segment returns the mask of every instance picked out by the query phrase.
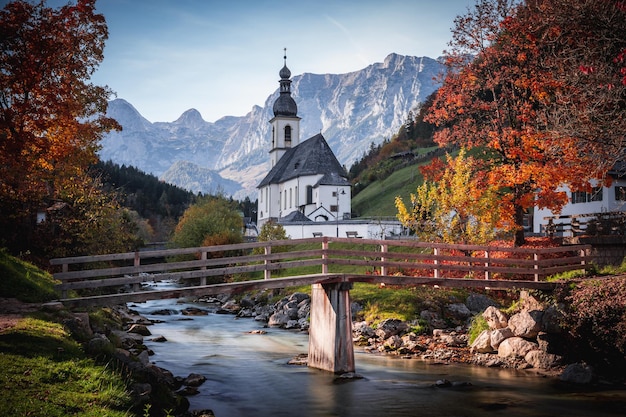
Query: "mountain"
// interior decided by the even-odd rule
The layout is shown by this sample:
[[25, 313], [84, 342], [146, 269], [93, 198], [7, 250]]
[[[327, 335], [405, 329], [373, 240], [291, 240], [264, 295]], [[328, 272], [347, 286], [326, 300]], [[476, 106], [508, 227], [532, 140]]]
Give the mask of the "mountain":
[[[122, 125], [124, 131], [108, 133], [102, 140], [101, 159], [134, 166], [174, 184], [198, 192], [212, 193], [219, 190], [236, 198], [255, 197], [255, 187], [269, 170], [270, 120], [273, 116], [272, 107], [279, 93], [277, 88], [266, 100], [263, 107], [254, 106], [249, 113], [242, 117], [226, 116], [213, 123], [205, 121], [197, 110], [191, 108], [173, 122], [150, 123], [129, 103], [122, 99], [111, 100], [107, 113]], [[341, 163], [348, 168], [368, 150], [372, 143], [378, 144], [392, 136], [407, 118], [410, 111], [416, 109], [438, 86], [434, 79], [444, 68], [439, 62], [427, 57], [416, 57], [391, 54], [381, 63], [374, 63], [361, 70], [344, 74], [316, 74], [306, 73], [292, 77], [291, 92], [298, 106], [298, 115], [302, 118], [300, 126], [301, 141], [321, 132]]]

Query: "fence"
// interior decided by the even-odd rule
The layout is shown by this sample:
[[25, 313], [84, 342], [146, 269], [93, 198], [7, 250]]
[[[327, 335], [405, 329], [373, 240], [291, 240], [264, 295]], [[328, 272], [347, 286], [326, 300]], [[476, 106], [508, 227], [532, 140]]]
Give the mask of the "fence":
[[[242, 280], [253, 279], [262, 272], [264, 280], [272, 279], [272, 272], [279, 271], [282, 276], [301, 277], [311, 274], [311, 267], [319, 267], [317, 275], [340, 274], [354, 278], [369, 276], [420, 277], [456, 279], [466, 277], [494, 280], [539, 281], [547, 276], [562, 272], [589, 268], [591, 257], [587, 255], [590, 245], [580, 245], [551, 248], [526, 248], [439, 244], [411, 241], [321, 237], [305, 239], [247, 243], [232, 245], [146, 251], [52, 259], [50, 264], [62, 270], [53, 276], [62, 283], [57, 286], [67, 298], [67, 291], [107, 287], [128, 286], [132, 290], [138, 290], [142, 283], [164, 280], [199, 281], [199, 286], [205, 286], [209, 277], [217, 277], [221, 283], [225, 276]], [[181, 256], [192, 258], [180, 260]]]

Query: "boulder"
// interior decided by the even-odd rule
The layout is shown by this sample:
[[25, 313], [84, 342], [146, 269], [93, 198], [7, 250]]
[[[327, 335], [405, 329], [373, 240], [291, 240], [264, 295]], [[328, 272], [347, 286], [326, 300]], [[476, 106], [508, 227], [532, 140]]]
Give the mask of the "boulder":
[[424, 310], [420, 312], [420, 318], [426, 321], [431, 328], [438, 329], [442, 329], [447, 327], [447, 324], [445, 320], [441, 318], [441, 317], [437, 312], [429, 310]]
[[445, 334], [440, 337], [440, 341], [449, 347], [463, 347], [467, 346], [467, 336], [463, 334], [449, 333], [451, 334]]
[[148, 336], [152, 335], [152, 334], [149, 329], [145, 325], [141, 324], [134, 324], [129, 328], [128, 332], [131, 333], [135, 333], [144, 336]]
[[181, 311], [182, 314], [186, 316], [201, 316], [208, 315], [209, 312], [206, 310], [194, 307], [187, 307]]
[[555, 367], [559, 365], [562, 358], [554, 354], [550, 354], [540, 350], [531, 350], [526, 354], [524, 358], [527, 363], [538, 369], [550, 369]]
[[375, 333], [380, 339], [385, 340], [392, 336], [401, 334], [408, 330], [408, 324], [398, 319], [386, 319], [379, 323]]
[[506, 315], [497, 308], [493, 306], [488, 306], [481, 316], [486, 320], [488, 324], [490, 329], [498, 329], [507, 327], [508, 323], [508, 319]]
[[538, 349], [538, 345], [523, 338], [519, 337], [512, 337], [507, 339], [506, 339], [499, 345], [498, 350], [498, 356], [503, 358], [514, 357], [525, 357], [529, 351]]
[[478, 294], [472, 293], [467, 298], [465, 304], [470, 311], [477, 313], [485, 311], [490, 306], [498, 307], [498, 303], [486, 296], [482, 294]]
[[592, 382], [593, 378], [593, 369], [587, 365], [583, 363], [575, 363], [567, 366], [559, 377], [561, 381], [577, 384], [588, 384]]
[[462, 303], [453, 303], [455, 304], [450, 304], [446, 306], [446, 311], [448, 315], [455, 319], [464, 320], [472, 316], [472, 313], [466, 305]]
[[395, 350], [399, 349], [402, 345], [403, 343], [401, 338], [397, 335], [393, 335], [384, 341], [383, 346], [386, 350]]
[[197, 387], [203, 384], [207, 379], [205, 376], [195, 373], [191, 373], [184, 379], [183, 384], [183, 385], [191, 387]]
[[493, 330], [492, 329], [490, 342], [492, 347], [497, 350], [500, 344], [505, 340], [511, 337], [515, 337], [511, 329], [507, 327]]
[[310, 296], [308, 294], [304, 293], [296, 292], [297, 293], [293, 293], [289, 298], [290, 301], [295, 301], [297, 305], [298, 304], [306, 300], [310, 300]]
[[268, 324], [269, 326], [276, 327], [284, 327], [290, 319], [289, 315], [284, 311], [277, 311], [277, 312], [273, 314], [269, 317]]
[[471, 351], [479, 353], [490, 353], [495, 351], [491, 344], [491, 330], [485, 330], [481, 332], [471, 345]]
[[541, 323], [542, 331], [553, 334], [557, 334], [562, 332], [561, 328], [560, 323], [563, 317], [563, 313], [555, 306], [551, 305], [544, 310]]
[[512, 316], [508, 322], [508, 326], [513, 332], [515, 336], [522, 337], [528, 339], [535, 339], [541, 330], [541, 323], [543, 312], [538, 310], [533, 310], [531, 311], [523, 311]]
[[89, 353], [95, 355], [99, 355], [104, 353], [109, 354], [113, 352], [115, 348], [109, 339], [105, 335], [97, 333], [85, 344], [85, 350]]

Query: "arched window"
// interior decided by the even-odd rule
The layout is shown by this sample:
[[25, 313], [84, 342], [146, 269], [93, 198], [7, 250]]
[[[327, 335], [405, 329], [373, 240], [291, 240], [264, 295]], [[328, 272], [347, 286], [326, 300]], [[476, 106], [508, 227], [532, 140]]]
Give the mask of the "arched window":
[[287, 125], [284, 129], [285, 137], [285, 146], [287, 147], [291, 147], [292, 133], [292, 131], [291, 126]]

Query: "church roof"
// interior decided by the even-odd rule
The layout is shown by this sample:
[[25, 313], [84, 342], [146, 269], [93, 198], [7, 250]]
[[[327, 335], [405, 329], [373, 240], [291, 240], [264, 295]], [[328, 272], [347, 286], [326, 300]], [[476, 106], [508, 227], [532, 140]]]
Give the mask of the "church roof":
[[296, 222], [311, 222], [313, 221], [299, 211], [294, 211], [283, 217], [279, 219], [279, 223]]
[[333, 185], [340, 186], [349, 185], [345, 171], [330, 148], [322, 134], [318, 134], [287, 150], [281, 158], [261, 182], [257, 188], [265, 186], [269, 184], [278, 184], [300, 176], [323, 175], [317, 185]]

